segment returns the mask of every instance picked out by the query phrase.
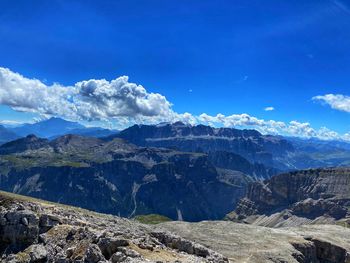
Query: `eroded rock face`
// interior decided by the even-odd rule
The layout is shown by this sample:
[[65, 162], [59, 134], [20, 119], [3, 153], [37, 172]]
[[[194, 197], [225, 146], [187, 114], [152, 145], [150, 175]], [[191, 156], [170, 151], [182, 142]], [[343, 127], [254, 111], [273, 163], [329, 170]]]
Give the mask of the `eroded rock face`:
[[[128, 220], [116, 217], [94, 213], [74, 207], [67, 207], [35, 201], [29, 201], [22, 197], [0, 192], [0, 261], [10, 263], [33, 263], [56, 262], [68, 263], [73, 262], [99, 263], [106, 262], [186, 262], [191, 263], [210, 262], [229, 262], [223, 256], [205, 247], [181, 238], [176, 243], [162, 242], [161, 236], [168, 236], [175, 240], [172, 234], [159, 232], [155, 236], [152, 229]], [[187, 244], [192, 250], [183, 245]]]
[[288, 173], [275, 176], [264, 182], [255, 182], [249, 185], [246, 197], [241, 200], [237, 206], [236, 211], [228, 216], [229, 219], [269, 226], [283, 226], [323, 222], [331, 223], [340, 220], [345, 220], [348, 216], [348, 209], [350, 206], [350, 168], [326, 168], [322, 169], [308, 170]]
[[350, 256], [345, 248], [336, 244], [321, 239], [313, 238], [305, 238], [310, 241], [306, 243], [291, 243], [302, 255], [295, 254], [294, 257], [300, 262], [310, 262], [329, 263], [333, 262], [346, 263], [350, 262]]

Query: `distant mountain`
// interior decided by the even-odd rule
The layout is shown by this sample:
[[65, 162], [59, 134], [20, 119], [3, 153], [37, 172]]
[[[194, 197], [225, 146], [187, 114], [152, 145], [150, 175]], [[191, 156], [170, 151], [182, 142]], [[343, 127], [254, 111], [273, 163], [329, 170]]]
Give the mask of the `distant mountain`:
[[229, 152], [240, 155], [253, 164], [258, 163], [262, 164], [266, 167], [271, 167], [283, 171], [287, 171], [322, 167], [345, 166], [350, 165], [350, 145], [344, 142], [335, 142], [323, 141], [315, 139], [285, 138], [281, 136], [264, 135], [255, 130], [242, 130], [231, 128], [214, 128], [209, 126], [201, 125], [192, 126], [179, 122], [171, 124], [167, 123], [159, 125], [135, 125], [124, 130], [118, 134], [107, 137], [106, 140], [112, 139], [117, 137], [122, 138], [140, 146], [162, 147], [176, 149], [183, 151], [198, 152], [203, 152], [207, 153], [220, 151]]
[[107, 140], [117, 137], [122, 138], [135, 144], [141, 146], [163, 147], [168, 148], [178, 149], [182, 151], [201, 152], [210, 152], [221, 151], [232, 152], [242, 156], [253, 163], [261, 163], [268, 166], [287, 169], [286, 165], [278, 161], [274, 156], [283, 156], [290, 152], [294, 151], [293, 145], [280, 136], [263, 135], [255, 130], [242, 130], [231, 128], [214, 128], [209, 126], [201, 125], [192, 126], [178, 122], [173, 124], [155, 125], [135, 125], [120, 132], [119, 134], [108, 137]]
[[277, 175], [264, 182], [256, 182], [252, 183], [248, 186], [247, 195], [239, 203], [234, 213], [229, 214], [228, 218], [232, 220], [272, 227], [293, 226], [305, 224], [322, 223], [334, 223], [335, 221], [349, 219], [350, 199], [350, 168], [324, 168], [299, 171]]
[[16, 139], [20, 137], [15, 133], [1, 125], [0, 126], [0, 145], [9, 141], [15, 140]]
[[25, 124], [21, 126], [10, 129], [20, 136], [26, 136], [30, 134], [34, 134], [39, 137], [48, 138], [56, 135], [69, 133], [73, 130], [78, 129], [84, 129], [85, 127], [79, 123], [68, 121], [58, 118], [50, 118], [50, 119], [38, 122], [31, 124]]
[[98, 127], [86, 127], [76, 122], [67, 121], [60, 118], [50, 118], [50, 119], [38, 122], [31, 124], [26, 124], [8, 129], [19, 136], [23, 137], [28, 135], [33, 134], [39, 137], [53, 139], [65, 134], [75, 134], [87, 136], [92, 137], [105, 137], [118, 132], [114, 130], [105, 129]]
[[289, 154], [285, 160], [289, 162], [289, 164], [297, 169], [305, 169], [323, 167], [350, 166], [350, 144], [346, 142], [342, 141], [332, 141], [322, 140], [315, 138], [306, 139], [302, 138], [292, 138], [288, 137], [290, 138], [286, 138], [293, 146], [295, 150], [294, 152]]
[[71, 131], [70, 130], [70, 134], [82, 135], [83, 136], [100, 138], [110, 136], [118, 133], [120, 131], [114, 130], [106, 129], [99, 127], [86, 127], [82, 129], [75, 129]]
[[29, 150], [35, 150], [49, 146], [49, 141], [46, 139], [39, 138], [34, 135], [29, 135], [26, 137], [22, 138], [3, 144], [0, 148], [0, 153], [1, 155], [18, 153], [23, 152]]

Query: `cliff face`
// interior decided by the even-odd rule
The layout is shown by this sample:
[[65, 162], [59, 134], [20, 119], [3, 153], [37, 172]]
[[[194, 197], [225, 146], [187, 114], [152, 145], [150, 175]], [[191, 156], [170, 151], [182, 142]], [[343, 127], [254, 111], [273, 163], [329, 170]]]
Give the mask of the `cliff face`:
[[240, 155], [252, 162], [257, 162], [262, 163], [268, 166], [278, 166], [283, 165], [274, 163], [274, 155], [278, 156], [287, 153], [288, 151], [293, 152], [294, 150], [292, 145], [281, 137], [271, 136], [265, 136], [255, 130], [241, 130], [230, 128], [215, 128], [203, 125], [192, 126], [180, 123], [153, 126], [155, 125], [135, 125], [121, 132], [116, 136], [141, 146], [146, 146], [174, 148], [184, 151], [198, 152], [199, 151], [210, 152], [221, 151], [232, 152]]
[[164, 147], [178, 149], [183, 151], [200, 152], [208, 152], [224, 151], [240, 155], [252, 163], [260, 163], [267, 167], [272, 167], [279, 170], [285, 171], [324, 167], [344, 166], [349, 165], [350, 153], [348, 145], [343, 142], [333, 142], [329, 143], [313, 139], [307, 140], [292, 138], [285, 138], [281, 136], [263, 135], [255, 130], [242, 130], [231, 128], [215, 128], [203, 125], [187, 125], [179, 123], [156, 125], [135, 125], [122, 131], [118, 134], [105, 138], [108, 140], [118, 137], [122, 138], [140, 146]]
[[[0, 187], [4, 190], [36, 197], [48, 200], [82, 207], [101, 212], [130, 217], [140, 214], [158, 213], [174, 219], [196, 221], [207, 219], [222, 219], [224, 215], [233, 209], [240, 198], [246, 194], [246, 185], [256, 177], [269, 176], [267, 172], [259, 170], [241, 157], [244, 161], [244, 165], [235, 164], [236, 160], [227, 161], [224, 168], [218, 168], [214, 166], [207, 154], [178, 152], [174, 150], [136, 147], [119, 139], [108, 142], [104, 142], [97, 139], [78, 136], [67, 135], [50, 142], [36, 138], [26, 138], [0, 147], [0, 152], [9, 153], [0, 155]], [[12, 145], [19, 145], [18, 149]]]
[[266, 167], [262, 164], [258, 163], [251, 163], [240, 155], [231, 152], [223, 151], [217, 151], [213, 152], [209, 152], [208, 157], [212, 164], [219, 168], [240, 171], [246, 174], [250, 175], [254, 178], [258, 180], [262, 180], [267, 179], [278, 173], [279, 171], [278, 169]]
[[300, 171], [277, 175], [264, 182], [256, 182], [249, 185], [246, 197], [240, 201], [234, 213], [230, 215], [231, 219], [270, 225], [272, 226], [276, 225], [281, 226], [285, 224], [293, 223], [298, 224], [325, 221], [329, 222], [339, 220], [348, 217], [348, 209], [350, 206], [350, 168], [326, 168], [324, 169], [319, 169]]

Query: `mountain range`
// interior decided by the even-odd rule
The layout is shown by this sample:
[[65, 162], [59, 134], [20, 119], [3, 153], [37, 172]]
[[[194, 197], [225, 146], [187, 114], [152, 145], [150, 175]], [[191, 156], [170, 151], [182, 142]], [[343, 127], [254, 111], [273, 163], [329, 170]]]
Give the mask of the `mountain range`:
[[259, 163], [278, 170], [283, 171], [323, 167], [343, 166], [350, 165], [350, 144], [342, 141], [325, 141], [314, 138], [306, 139], [294, 137], [286, 137], [270, 135], [264, 135], [255, 130], [242, 130], [231, 128], [215, 128], [203, 125], [190, 125], [179, 122], [173, 123], [165, 123], [157, 125], [135, 125], [121, 131], [105, 129], [98, 127], [86, 127], [76, 122], [67, 121], [59, 118], [53, 118], [31, 124], [26, 124], [15, 127], [8, 127], [0, 126], [0, 145], [9, 141], [32, 134], [41, 138], [54, 139], [62, 135], [71, 134], [100, 138], [106, 141], [112, 140], [114, 138], [121, 138], [138, 146], [147, 147], [159, 147], [177, 149], [181, 151], [194, 152], [203, 152], [207, 153], [221, 151], [234, 153], [243, 157], [252, 163]]
[[[349, 161], [349, 150], [341, 145], [315, 140], [307, 140], [262, 134], [254, 130], [241, 130], [230, 128], [216, 128], [202, 125], [192, 126], [179, 122], [171, 124], [151, 125], [135, 125], [117, 133], [99, 138], [74, 134], [55, 135], [55, 125], [62, 125], [61, 133], [79, 131], [86, 133], [90, 130], [78, 124], [57, 119], [51, 119], [44, 122], [22, 127], [26, 132], [38, 130], [46, 135], [41, 138], [34, 133], [3, 144], [0, 148], [0, 189], [8, 191], [78, 206], [101, 212], [109, 213], [130, 217], [141, 214], [157, 213], [176, 220], [196, 221], [208, 219], [221, 219], [234, 210], [244, 206], [244, 197], [249, 196], [253, 185], [265, 184], [280, 177], [276, 174], [302, 169], [337, 166], [345, 166]], [[43, 127], [49, 127], [46, 131]]]
[[281, 171], [286, 171], [322, 167], [343, 166], [350, 165], [350, 155], [349, 144], [342, 142], [335, 142], [323, 141], [315, 139], [301, 139], [270, 135], [264, 135], [255, 130], [242, 130], [231, 128], [218, 128], [202, 125], [191, 126], [178, 122], [173, 124], [151, 125], [134, 125], [124, 130], [117, 134], [107, 137], [106, 140], [118, 137], [140, 146], [151, 147], [161, 147], [177, 149], [184, 151], [197, 152], [225, 151], [241, 155], [252, 163], [261, 163], [268, 167], [272, 167]]
[[0, 145], [20, 137], [24, 137], [31, 134], [35, 135], [39, 137], [53, 139], [61, 135], [70, 134], [75, 134], [88, 136], [95, 137], [105, 137], [119, 132], [115, 130], [106, 129], [98, 127], [86, 127], [80, 123], [69, 121], [59, 118], [51, 118], [46, 120], [45, 120], [34, 123], [30, 123], [16, 126], [7, 126], [9, 127], [0, 126]]
[[[66, 135], [50, 140], [30, 135], [23, 138], [3, 144], [0, 148], [0, 187], [4, 190], [83, 207], [97, 211], [131, 217], [138, 214], [158, 213], [174, 219], [193, 221], [208, 219], [219, 219], [232, 210], [237, 202], [244, 196], [249, 182], [259, 179], [271, 177], [275, 171], [267, 168], [260, 164], [253, 164], [242, 157], [231, 153], [221, 152], [202, 153], [184, 152], [171, 149], [135, 146], [119, 138], [109, 141], [76, 135]], [[225, 162], [219, 161], [225, 157]]]

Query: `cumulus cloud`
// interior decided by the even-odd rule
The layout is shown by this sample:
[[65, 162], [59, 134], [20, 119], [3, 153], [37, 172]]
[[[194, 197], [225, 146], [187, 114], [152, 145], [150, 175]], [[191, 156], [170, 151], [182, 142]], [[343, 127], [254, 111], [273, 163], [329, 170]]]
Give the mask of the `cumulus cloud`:
[[[172, 109], [172, 105], [162, 94], [149, 92], [142, 86], [129, 82], [128, 77], [123, 76], [110, 81], [103, 79], [93, 79], [81, 81], [71, 86], [64, 86], [59, 84], [47, 85], [36, 79], [27, 78], [6, 68], [0, 68], [0, 104], [7, 105], [15, 110], [36, 113], [41, 117], [56, 116], [71, 120], [90, 121], [99, 121], [103, 120], [109, 123], [114, 122], [118, 128], [124, 128], [129, 125], [136, 123], [156, 124], [164, 121], [171, 122], [180, 121], [194, 125], [199, 123], [222, 127], [251, 128], [266, 134], [275, 134], [305, 137], [316, 137], [327, 140], [336, 139], [350, 140], [350, 133], [342, 135], [325, 127], [318, 130], [314, 129], [310, 123], [294, 121], [287, 123], [281, 121], [260, 119], [247, 113], [227, 115], [222, 114], [212, 115], [204, 113], [197, 116], [187, 112], [183, 113], [177, 113]], [[342, 110], [350, 112], [349, 105], [350, 97], [329, 94], [324, 96], [316, 96], [314, 100], [322, 100]], [[264, 110], [272, 110], [274, 107], [268, 107]]]
[[128, 77], [123, 76], [111, 81], [93, 79], [79, 82], [72, 86], [64, 86], [57, 84], [49, 86], [36, 79], [30, 79], [4, 68], [0, 68], [0, 104], [7, 105], [18, 111], [34, 112], [42, 115], [55, 116], [61, 116], [69, 119], [82, 120], [106, 120], [112, 118], [124, 117], [137, 119], [142, 117], [163, 116], [172, 115], [171, 104], [163, 95], [156, 93], [149, 93], [143, 86], [128, 82]]
[[270, 106], [269, 107], [265, 107], [264, 110], [267, 111], [273, 111], [276, 109], [274, 107]]
[[313, 97], [312, 99], [316, 101], [320, 101], [324, 103], [329, 105], [332, 108], [340, 111], [349, 112], [350, 114], [350, 97], [348, 96], [343, 95], [339, 94], [327, 94], [325, 95], [321, 95]]

